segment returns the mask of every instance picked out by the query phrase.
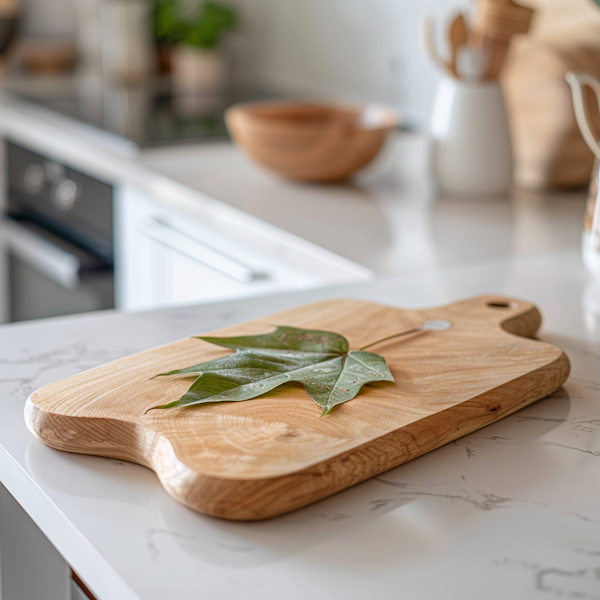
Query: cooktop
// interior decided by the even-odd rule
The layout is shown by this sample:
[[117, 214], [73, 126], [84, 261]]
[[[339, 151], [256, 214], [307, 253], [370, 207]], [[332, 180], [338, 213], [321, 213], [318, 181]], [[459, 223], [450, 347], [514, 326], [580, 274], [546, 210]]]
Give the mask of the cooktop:
[[217, 94], [183, 92], [174, 89], [168, 81], [154, 81], [137, 85], [117, 85], [95, 80], [73, 79], [58, 85], [44, 85], [12, 86], [6, 89], [14, 95], [109, 133], [133, 142], [141, 147], [184, 142], [194, 142], [228, 138], [223, 116], [227, 107], [237, 102], [268, 98], [268, 94], [260, 92], [232, 90]]

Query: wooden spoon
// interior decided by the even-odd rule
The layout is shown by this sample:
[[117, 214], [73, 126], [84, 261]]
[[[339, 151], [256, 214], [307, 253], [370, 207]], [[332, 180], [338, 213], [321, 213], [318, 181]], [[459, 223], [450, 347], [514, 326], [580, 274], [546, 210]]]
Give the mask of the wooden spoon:
[[463, 13], [459, 13], [452, 21], [449, 30], [449, 39], [451, 54], [450, 60], [448, 67], [454, 76], [458, 78], [459, 74], [457, 70], [457, 57], [460, 49], [468, 44], [468, 39], [469, 35]]

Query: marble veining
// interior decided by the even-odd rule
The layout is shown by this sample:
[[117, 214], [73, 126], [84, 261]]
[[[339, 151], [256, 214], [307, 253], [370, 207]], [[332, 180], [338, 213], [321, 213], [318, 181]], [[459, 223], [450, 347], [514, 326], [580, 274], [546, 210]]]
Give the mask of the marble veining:
[[494, 563], [497, 567], [509, 569], [522, 569], [531, 573], [536, 591], [552, 596], [562, 598], [572, 598], [590, 600], [600, 600], [600, 567], [570, 570], [556, 567], [542, 565], [514, 559], [503, 559]]
[[[435, 489], [420, 488], [407, 483], [386, 480], [382, 475], [374, 478], [378, 482], [396, 488], [395, 494], [415, 499], [422, 497], [429, 497], [445, 499], [452, 501], [463, 501], [480, 510], [488, 511], [513, 508], [522, 505], [531, 505], [551, 510], [555, 510], [550, 504], [543, 502], [511, 497], [503, 497], [481, 490], [469, 490], [458, 487], [442, 487]], [[593, 521], [585, 515], [570, 512], [556, 511], [586, 521]], [[371, 501], [380, 504], [376, 507], [385, 506], [394, 501], [393, 499]]]

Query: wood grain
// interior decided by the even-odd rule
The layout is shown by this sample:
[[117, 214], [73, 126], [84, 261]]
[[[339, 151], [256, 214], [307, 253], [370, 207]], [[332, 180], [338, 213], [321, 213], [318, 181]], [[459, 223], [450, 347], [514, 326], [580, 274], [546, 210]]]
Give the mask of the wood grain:
[[150, 407], [176, 399], [189, 385], [190, 379], [150, 379], [156, 373], [220, 357], [227, 351], [197, 339], [186, 339], [113, 362], [47, 386], [31, 394], [24, 411], [29, 429], [46, 444], [61, 450], [112, 457], [133, 461], [153, 469], [170, 495], [198, 511], [229, 519], [250, 520], [267, 518], [314, 502], [409, 460], [486, 425], [555, 391], [569, 375], [569, 360], [559, 348], [531, 339], [540, 325], [540, 314], [533, 305], [510, 299], [483, 297], [436, 309], [407, 311], [360, 301], [344, 300], [321, 302], [215, 332], [219, 335], [244, 335], [270, 332], [274, 324], [326, 329], [346, 335], [353, 350], [397, 331], [413, 328], [430, 319], [448, 319], [453, 326], [445, 332], [422, 332], [376, 346], [376, 351], [384, 356], [397, 382], [367, 385], [357, 398], [341, 406], [324, 418], [301, 386], [293, 384], [251, 401], [144, 413]]
[[491, 58], [487, 76], [488, 80], [498, 78], [503, 67], [512, 38], [516, 35], [528, 33], [534, 10], [516, 3], [511, 0], [478, 0], [477, 8], [473, 25], [473, 30], [477, 36], [481, 36], [483, 40], [491, 49]]

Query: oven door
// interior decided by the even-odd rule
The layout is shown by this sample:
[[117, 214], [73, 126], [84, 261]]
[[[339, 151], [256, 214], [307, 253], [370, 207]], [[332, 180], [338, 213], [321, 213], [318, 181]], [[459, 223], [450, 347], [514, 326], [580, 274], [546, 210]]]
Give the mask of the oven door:
[[28, 221], [5, 218], [0, 223], [0, 321], [9, 322], [73, 314], [110, 308], [114, 306], [113, 267], [90, 253]]

